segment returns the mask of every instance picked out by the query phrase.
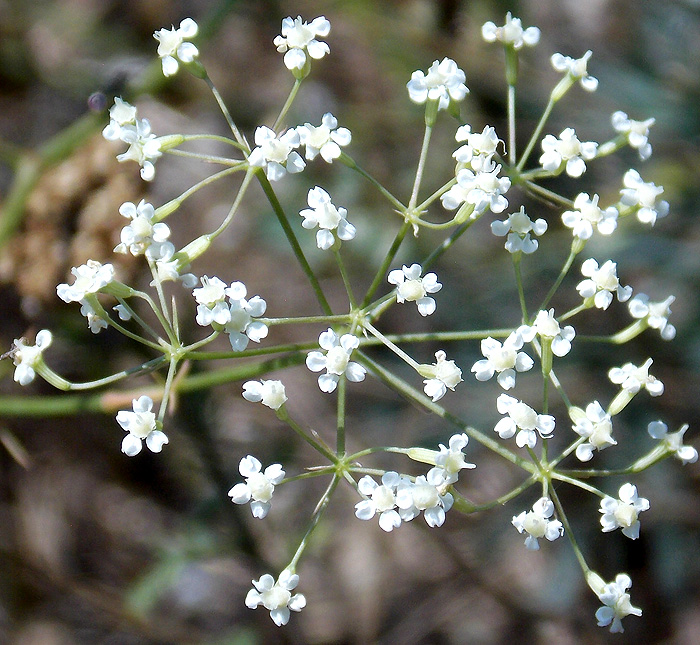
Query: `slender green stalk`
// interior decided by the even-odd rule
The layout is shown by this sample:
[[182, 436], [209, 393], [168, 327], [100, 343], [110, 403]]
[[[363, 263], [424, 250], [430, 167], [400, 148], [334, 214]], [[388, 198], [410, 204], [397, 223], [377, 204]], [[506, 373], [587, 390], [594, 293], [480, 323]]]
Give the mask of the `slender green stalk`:
[[258, 169], [255, 173], [267, 198], [271, 205], [297, 260], [310, 283], [323, 312], [327, 315], [333, 315], [332, 310], [324, 294], [320, 284], [316, 276], [310, 266], [282, 207], [269, 181], [262, 170]]
[[336, 427], [336, 453], [340, 459], [345, 455], [346, 450], [345, 437], [345, 429], [346, 417], [345, 413], [346, 405], [346, 386], [347, 380], [344, 374], [340, 376], [337, 387], [337, 404]]
[[302, 83], [302, 79], [297, 78], [279, 114], [272, 127], [272, 130], [276, 132], [280, 125], [282, 123], [294, 100]]
[[315, 510], [310, 524], [299, 546], [287, 568], [294, 574], [298, 561], [307, 545], [311, 535], [318, 524], [322, 516], [328, 505], [331, 496], [337, 486], [340, 478], [336, 475], [332, 479], [328, 487], [324, 493]]
[[381, 343], [387, 347], [414, 369], [419, 372], [420, 366], [417, 362], [381, 333], [370, 323], [366, 321], [363, 325], [364, 328], [381, 341]]
[[515, 275], [518, 294], [523, 320], [525, 323], [529, 318], [524, 293], [521, 270], [520, 266], [523, 253], [519, 252], [511, 255]]
[[208, 75], [204, 79], [213, 95], [236, 140], [244, 151], [249, 153], [250, 149], [247, 142], [240, 132], [235, 124], [225, 103], [219, 92]]
[[516, 140], [515, 117], [515, 85], [509, 85], [508, 88], [507, 101], [508, 123], [508, 161], [511, 166], [515, 166], [517, 157], [516, 154]]
[[348, 167], [357, 172], [374, 186], [392, 205], [399, 213], [403, 213], [406, 209], [405, 205], [393, 195], [378, 181], [356, 163], [354, 159], [344, 152], [341, 152], [339, 160]]
[[551, 300], [566, 276], [573, 263], [573, 262], [580, 250], [578, 248], [578, 238], [573, 239], [570, 252], [557, 278], [542, 302], [539, 307], [538, 311], [545, 310]]
[[396, 235], [392, 244], [373, 280], [364, 298], [361, 306], [363, 309], [367, 307], [376, 291], [386, 278], [386, 275], [389, 267], [392, 263], [410, 227], [409, 221], [404, 221]]
[[341, 255], [339, 249], [334, 247], [333, 250], [334, 256], [341, 275], [351, 308], [356, 310], [357, 306], [347, 271]]
[[332, 451], [330, 448], [320, 441], [311, 436], [297, 423], [289, 416], [286, 406], [283, 405], [277, 412], [278, 418], [289, 425], [292, 430], [296, 433], [307, 443], [311, 446], [318, 452], [334, 464], [337, 464], [338, 460], [337, 456]]
[[414, 210], [417, 203], [418, 195], [425, 167], [425, 163], [432, 133], [432, 127], [426, 124], [424, 135], [417, 168], [411, 195], [408, 206], [408, 210]]
[[556, 103], [556, 101], [551, 94], [549, 100], [541, 117], [516, 167], [517, 171], [521, 172], [523, 169], [534, 147], [539, 140], [542, 131]]

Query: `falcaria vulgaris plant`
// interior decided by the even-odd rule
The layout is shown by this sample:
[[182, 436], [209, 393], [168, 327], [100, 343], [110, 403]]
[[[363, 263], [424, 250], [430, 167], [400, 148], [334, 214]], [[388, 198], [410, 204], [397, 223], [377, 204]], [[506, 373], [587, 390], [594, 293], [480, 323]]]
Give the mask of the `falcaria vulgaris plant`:
[[[390, 532], [415, 519], [440, 528], [449, 515], [483, 512], [509, 502], [515, 509], [510, 529], [522, 533], [525, 550], [557, 548], [547, 543], [565, 537], [574, 553], [589, 587], [602, 603], [595, 615], [598, 625], [621, 633], [623, 617], [643, 614], [630, 600], [631, 579], [625, 572], [596, 572], [603, 564], [580, 549], [559, 493], [567, 485], [598, 498], [600, 529], [634, 540], [640, 535], [640, 516], [651, 504], [633, 482], [635, 475], [672, 456], [684, 463], [697, 461], [697, 450], [683, 443], [687, 425], [672, 432], [662, 420], [647, 420], [654, 447], [619, 470], [591, 468], [599, 452], [616, 448], [615, 418], [638, 396], [660, 396], [665, 387], [652, 373], [652, 360], [608, 366], [607, 378], [620, 390], [608, 401], [591, 389], [574, 397], [557, 374], [576, 342], [623, 344], [643, 333], [658, 333], [668, 341], [676, 334], [669, 318], [673, 296], [650, 297], [624, 284], [624, 270], [613, 259], [585, 256], [589, 239], [616, 234], [618, 222], [627, 217], [649, 227], [668, 212], [662, 189], [631, 168], [622, 176], [618, 199], [610, 204], [583, 183], [587, 167], [630, 145], [643, 161], [652, 154], [648, 134], [655, 119], [636, 121], [620, 111], [612, 115], [610, 141], [584, 141], [573, 127], [547, 134], [548, 116], [568, 92], [595, 91], [599, 81], [589, 74], [590, 50], [577, 60], [557, 53], [550, 58], [557, 81], [523, 151], [516, 149], [516, 88], [519, 55], [539, 42], [540, 32], [508, 14], [504, 25], [484, 24], [483, 39], [504, 47], [508, 116], [505, 135], [486, 124], [476, 127], [461, 118], [469, 92], [464, 72], [448, 57], [414, 73], [407, 83], [408, 99], [422, 109], [424, 133], [410, 195], [398, 197], [366, 172], [352, 156], [352, 133], [328, 111], [319, 122], [287, 123], [289, 109], [315, 65], [329, 54], [330, 22], [321, 15], [310, 22], [286, 17], [274, 43], [293, 79], [291, 92], [275, 121], [246, 134], [237, 126], [199, 57], [196, 22], [188, 17], [177, 27], [154, 32], [165, 76], [184, 70], [208, 84], [232, 135], [160, 135], [136, 107], [116, 96], [103, 135], [119, 148], [118, 161], [136, 161], [144, 181], [152, 181], [161, 158], [170, 154], [218, 165], [221, 169], [157, 207], [135, 196], [114, 214], [126, 220], [114, 252], [141, 257], [153, 277], [148, 292], [122, 283], [105, 257], [72, 269], [73, 283], [57, 285], [57, 294], [64, 302], [77, 303], [93, 334], [110, 326], [153, 352], [152, 360], [93, 382], [71, 383], [48, 366], [53, 332], [40, 330], [33, 343], [19, 338], [9, 353], [15, 364], [14, 380], [25, 386], [38, 375], [62, 391], [79, 391], [104, 387], [142, 373], [163, 371], [162, 389], [157, 397], [142, 394], [116, 415], [115, 434], [122, 428], [121, 452], [135, 458], [143, 450], [168, 450], [168, 408], [187, 359], [241, 361], [242, 398], [267, 407], [314, 452], [319, 464], [305, 472], [288, 472], [282, 464], [262, 464], [254, 455], [242, 455], [229, 497], [261, 520], [274, 511], [274, 492], [280, 486], [303, 486], [306, 479], [321, 477], [328, 482], [290, 561], [253, 581], [244, 603], [252, 610], [262, 605], [278, 626], [306, 606], [305, 595], [296, 591], [305, 548], [339, 487], [350, 487], [357, 499], [347, 518], [378, 522], [378, 530]], [[251, 289], [231, 275], [198, 275], [198, 261], [235, 219], [250, 185], [259, 182], [315, 297], [318, 307], [303, 318], [276, 318], [260, 284]], [[490, 330], [455, 329], [396, 335], [384, 325], [384, 313], [395, 307], [408, 321], [432, 316], [451, 289], [431, 268], [443, 254], [468, 251], [473, 226], [486, 226], [503, 241], [515, 271], [511, 294], [521, 313], [516, 320], [495, 319]], [[396, 231], [377, 266], [369, 267], [371, 284], [363, 293], [352, 282], [342, 252], [361, 232], [348, 211], [322, 186], [306, 185], [307, 204], [285, 203], [274, 188], [280, 182], [304, 182], [306, 165], [330, 163], [334, 172], [359, 173], [384, 198], [386, 209], [375, 214]], [[385, 385], [451, 427], [440, 446], [369, 446], [351, 454], [346, 450], [346, 408], [356, 383], [369, 378]], [[272, 370], [304, 363], [322, 391], [337, 403], [336, 445], [331, 447], [288, 409], [285, 382], [267, 377]], [[191, 195], [218, 181], [237, 182], [237, 193], [219, 227], [178, 248], [172, 243], [170, 226]], [[474, 440], [519, 471], [521, 483], [496, 499], [477, 504], [469, 500], [470, 479], [480, 473], [466, 452]], [[534, 266], [549, 246], [547, 228], [570, 229], [570, 248], [559, 273], [540, 302], [528, 302], [521, 265]], [[456, 169], [432, 195], [421, 189], [432, 132], [438, 118], [454, 124], [455, 145], [449, 151]], [[331, 255], [348, 298], [344, 307], [332, 308], [290, 221], [296, 220], [322, 253]], [[483, 382], [493, 379], [502, 391], [493, 402], [493, 428], [482, 429], [449, 410], [449, 401], [464, 395], [485, 397]], [[615, 299], [629, 309], [629, 325], [595, 338], [576, 337], [576, 316], [589, 309], [602, 318]], [[424, 342], [479, 346], [483, 357], [464, 372], [443, 348], [434, 353], [434, 362], [420, 363], [412, 349]], [[562, 221], [548, 221], [511, 202], [513, 191], [557, 206]], [[428, 235], [435, 250], [402, 266], [396, 259], [411, 235]], [[201, 335], [183, 338], [176, 301], [191, 299]], [[384, 347], [415, 371], [414, 378], [402, 378], [367, 348]], [[212, 156], [181, 149], [192, 140], [208, 140], [230, 147], [231, 156]], [[305, 345], [276, 344], [275, 331], [282, 324], [308, 330]], [[559, 195], [541, 184], [563, 173], [582, 183], [577, 194]], [[376, 453], [395, 453], [396, 470], [383, 470], [371, 465]], [[518, 393], [521, 379], [539, 379], [538, 397]], [[231, 351], [203, 351], [223, 333], [229, 338]], [[403, 473], [406, 458], [424, 466], [423, 475]], [[578, 304], [565, 311], [557, 298]], [[580, 272], [575, 291], [567, 283]]]

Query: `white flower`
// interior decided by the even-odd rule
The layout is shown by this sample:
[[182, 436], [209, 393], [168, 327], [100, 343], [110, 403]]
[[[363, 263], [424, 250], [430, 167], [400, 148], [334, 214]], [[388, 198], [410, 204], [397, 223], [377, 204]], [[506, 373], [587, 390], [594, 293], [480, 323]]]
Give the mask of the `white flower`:
[[616, 111], [611, 118], [613, 128], [620, 134], [625, 135], [630, 146], [638, 150], [639, 156], [641, 160], [646, 160], [651, 156], [652, 148], [648, 142], [649, 128], [655, 124], [655, 119], [651, 118], [644, 121], [636, 121], [628, 118], [627, 114], [621, 111]]
[[35, 368], [43, 361], [42, 354], [52, 343], [52, 333], [45, 329], [37, 332], [34, 345], [27, 345], [23, 338], [15, 339], [10, 354], [16, 367], [14, 373], [14, 381], [23, 386], [27, 385], [33, 381], [36, 375]]
[[630, 594], [626, 591], [631, 587], [632, 582], [629, 576], [625, 574], [618, 574], [614, 582], [604, 584], [599, 590], [595, 590], [600, 600], [604, 606], [598, 609], [595, 615], [598, 622], [598, 626], [604, 627], [610, 625], [610, 633], [620, 633], [624, 631], [621, 623], [621, 619], [628, 615], [642, 616], [642, 610], [631, 605]]
[[534, 222], [528, 217], [522, 205], [519, 211], [508, 216], [507, 220], [499, 221], [495, 221], [491, 223], [491, 230], [494, 235], [502, 237], [507, 236], [505, 247], [512, 254], [520, 252], [527, 254], [534, 253], [538, 247], [538, 241], [531, 238], [531, 232], [537, 235], [541, 235], [546, 231], [548, 226], [546, 220], [539, 218]]
[[541, 497], [533, 506], [531, 511], [526, 512], [524, 511], [518, 515], [513, 517], [512, 522], [519, 533], [528, 533], [525, 543], [526, 548], [530, 550], [538, 550], [539, 546], [538, 539], [543, 537], [550, 541], [552, 541], [563, 535], [564, 531], [561, 521], [553, 520], [548, 519], [554, 514], [554, 504], [548, 497]]
[[576, 456], [581, 461], [589, 461], [593, 456], [594, 449], [599, 451], [618, 443], [612, 437], [612, 422], [611, 417], [600, 405], [596, 400], [587, 406], [585, 412], [579, 408], [570, 408], [570, 415], [575, 424], [572, 430], [587, 440], [576, 448]]
[[426, 295], [440, 291], [442, 284], [437, 281], [437, 275], [431, 272], [421, 278], [422, 266], [414, 262], [410, 267], [403, 265], [401, 269], [397, 269], [390, 271], [387, 278], [389, 283], [396, 285], [396, 298], [398, 303], [408, 302], [416, 302], [419, 313], [423, 316], [431, 315], [436, 309], [435, 300]]
[[249, 340], [258, 343], [268, 335], [268, 326], [261, 321], [255, 319], [263, 315], [266, 310], [266, 301], [257, 295], [246, 300], [247, 290], [244, 284], [240, 282], [233, 282], [225, 291], [229, 301], [229, 320], [224, 326], [224, 330], [229, 336], [229, 340], [234, 351], [242, 351], [247, 347]]
[[356, 233], [355, 227], [346, 220], [347, 210], [343, 207], [338, 208], [332, 203], [330, 195], [323, 189], [317, 186], [309, 190], [307, 200], [310, 208], [301, 210], [299, 214], [304, 218], [302, 226], [307, 229], [312, 229], [317, 226], [319, 227], [316, 238], [318, 248], [326, 250], [332, 247], [335, 242], [336, 238], [345, 241], [353, 239]]
[[482, 27], [482, 36], [486, 42], [492, 43], [498, 40], [507, 46], [511, 46], [516, 50], [522, 49], [523, 45], [532, 46], [536, 45], [539, 41], [540, 35], [540, 30], [536, 27], [529, 27], [523, 30], [520, 18], [512, 18], [510, 11], [506, 15], [505, 23], [502, 27], [498, 27], [491, 21], [485, 23]]
[[535, 448], [538, 433], [542, 438], [550, 438], [554, 430], [556, 420], [550, 415], [538, 414], [535, 410], [521, 401], [506, 394], [501, 394], [497, 399], [497, 408], [499, 413], [509, 415], [499, 421], [494, 429], [502, 439], [510, 438], [516, 435], [516, 444], [521, 448], [525, 446]]
[[267, 178], [271, 181], [276, 181], [280, 179], [287, 173], [299, 173], [305, 168], [305, 162], [295, 150], [300, 144], [300, 139], [297, 130], [291, 129], [278, 136], [274, 131], [265, 126], [261, 126], [256, 129], [254, 138], [257, 147], [252, 150], [248, 158], [250, 165], [254, 167], [264, 167]]
[[397, 472], [389, 471], [382, 476], [380, 486], [368, 475], [363, 476], [358, 482], [358, 491], [367, 498], [355, 504], [355, 514], [358, 519], [369, 520], [379, 513], [379, 526], [387, 533], [400, 526], [402, 518], [396, 508], [396, 490], [403, 480]]
[[609, 235], [616, 229], [617, 225], [618, 212], [616, 208], [611, 206], [604, 210], [598, 206], [599, 196], [594, 194], [592, 199], [585, 193], [580, 193], [574, 200], [574, 210], [566, 211], [562, 214], [562, 220], [565, 226], [572, 229], [573, 235], [583, 240], [590, 239], [594, 229], [604, 235]]
[[252, 500], [251, 505], [251, 510], [254, 517], [261, 519], [265, 518], [269, 511], [275, 486], [283, 480], [285, 473], [280, 464], [272, 464], [263, 471], [261, 462], [253, 456], [249, 455], [241, 459], [239, 466], [239, 473], [246, 478], [246, 482], [237, 484], [227, 492], [235, 504], [245, 504]]
[[243, 384], [243, 397], [247, 400], [253, 402], [260, 402], [264, 405], [274, 410], [278, 410], [287, 400], [285, 388], [282, 382], [278, 380], [263, 380], [259, 381], [249, 381]]
[[198, 304], [197, 309], [196, 322], [203, 327], [215, 323], [218, 325], [225, 325], [230, 321], [231, 317], [229, 308], [225, 301], [226, 293], [226, 284], [217, 277], [210, 278], [206, 275], [201, 278], [202, 286], [193, 290], [192, 294]]
[[654, 225], [657, 219], [665, 217], [670, 209], [667, 201], [657, 199], [664, 191], [663, 187], [657, 186], [651, 182], [645, 184], [637, 170], [630, 169], [623, 177], [624, 188], [620, 191], [622, 195], [620, 201], [623, 205], [636, 209], [637, 218], [641, 223]]
[[181, 273], [185, 268], [183, 259], [176, 257], [176, 251], [174, 245], [170, 242], [166, 242], [155, 247], [151, 247], [156, 270], [156, 279], [151, 282], [151, 286], [155, 286], [156, 282], [176, 281], [181, 281], [183, 288], [192, 289], [197, 285], [198, 279], [193, 273]]
[[103, 265], [96, 261], [88, 260], [86, 264], [71, 269], [71, 273], [76, 277], [72, 286], [65, 283], [57, 285], [57, 295], [65, 302], [81, 302], [87, 295], [95, 294], [114, 280], [114, 268], [112, 264], [107, 264]]
[[502, 167], [491, 162], [488, 166], [477, 172], [464, 168], [458, 171], [456, 176], [457, 184], [453, 186], [440, 197], [443, 207], [449, 210], [453, 210], [466, 202], [474, 205], [474, 214], [482, 214], [488, 207], [495, 214], [501, 213], [508, 206], [508, 200], [503, 196], [509, 189], [512, 181], [507, 177], [497, 177]]
[[104, 138], [111, 141], [121, 139], [123, 126], [130, 125], [135, 125], [136, 121], [137, 109], [133, 106], [119, 97], [115, 97], [113, 106], [109, 109], [110, 121], [109, 125], [104, 128], [102, 134]]
[[517, 331], [522, 337], [524, 341], [529, 342], [537, 335], [544, 339], [550, 339], [552, 351], [557, 357], [562, 357], [569, 353], [571, 346], [571, 342], [575, 336], [575, 329], [571, 326], [566, 326], [561, 328], [554, 316], [554, 308], [547, 311], [539, 311], [532, 326], [522, 325]]
[[438, 101], [438, 110], [446, 109], [451, 101], [460, 102], [469, 91], [464, 83], [466, 76], [453, 60], [445, 58], [441, 61], [434, 61], [426, 74], [420, 70], [414, 71], [407, 85], [410, 99], [417, 104], [423, 104], [427, 100]]
[[180, 24], [179, 28], [163, 29], [155, 31], [153, 36], [159, 43], [157, 50], [158, 55], [161, 59], [163, 75], [167, 77], [176, 74], [179, 68], [178, 60], [184, 63], [191, 63], [197, 57], [199, 52], [194, 44], [185, 41], [194, 37], [198, 31], [198, 25], [192, 18], [186, 18]]
[[512, 332], [502, 343], [490, 337], [481, 340], [481, 350], [485, 358], [476, 362], [471, 369], [478, 381], [487, 381], [498, 371], [497, 381], [503, 389], [508, 390], [515, 386], [516, 372], [522, 372], [530, 370], [534, 364], [533, 360], [527, 353], [518, 351], [523, 347], [523, 338], [518, 332]]
[[87, 300], [82, 300], [80, 312], [87, 320], [88, 326], [92, 333], [95, 334], [99, 333], [102, 329], [106, 329], [108, 326], [107, 320], [99, 313], [95, 309]]
[[667, 321], [671, 313], [670, 306], [675, 300], [675, 296], [669, 296], [666, 300], [659, 302], [650, 302], [649, 298], [646, 294], [640, 293], [630, 300], [628, 304], [629, 311], [633, 318], [640, 319], [645, 319], [649, 327], [659, 330], [661, 337], [665, 340], [672, 340], [676, 334], [676, 330], [674, 326]]
[[123, 203], [119, 209], [119, 213], [131, 221], [130, 225], [123, 228], [120, 235], [120, 244], [115, 247], [114, 252], [121, 253], [129, 252], [135, 256], [146, 253], [151, 260], [159, 255], [159, 248], [151, 249], [151, 245], [160, 245], [166, 241], [170, 235], [170, 228], [163, 222], [154, 222], [155, 216], [155, 210], [151, 204], [142, 199], [138, 205], [128, 202]]
[[596, 308], [604, 309], [608, 308], [613, 298], [613, 292], [617, 295], [619, 301], [623, 302], [629, 299], [632, 293], [632, 288], [628, 286], [624, 287], [620, 284], [616, 272], [616, 263], [609, 260], [599, 267], [595, 259], [590, 258], [583, 262], [580, 273], [588, 278], [577, 285], [578, 292], [585, 299], [592, 298]]
[[545, 170], [555, 173], [559, 172], [564, 168], [569, 176], [576, 178], [581, 176], [586, 170], [585, 160], [593, 159], [596, 155], [598, 143], [594, 142], [581, 142], [577, 137], [573, 128], [565, 128], [557, 138], [550, 134], [546, 135], [541, 143], [543, 153], [540, 158], [539, 162]]
[[451, 435], [447, 447], [443, 444], [439, 445], [439, 452], [435, 458], [435, 468], [431, 469], [428, 478], [434, 482], [439, 476], [440, 483], [437, 484], [438, 488], [442, 489], [446, 486], [455, 483], [458, 479], [460, 469], [474, 469], [476, 465], [465, 460], [465, 456], [463, 452], [468, 443], [469, 439], [466, 433]]
[[291, 594], [298, 584], [299, 576], [286, 569], [281, 572], [276, 582], [271, 574], [265, 574], [258, 580], [252, 580], [254, 588], [249, 591], [244, 602], [249, 609], [256, 609], [260, 604], [270, 611], [270, 616], [277, 626], [285, 625], [289, 620], [291, 611], [300, 612], [306, 605], [306, 600], [303, 594]]
[[698, 452], [694, 447], [683, 445], [683, 436], [688, 429], [688, 425], [683, 425], [676, 433], [668, 433], [667, 425], [661, 421], [655, 421], [648, 424], [648, 432], [651, 437], [661, 441], [671, 453], [684, 464], [697, 462], [698, 458]]
[[397, 487], [396, 496], [396, 504], [404, 521], [408, 521], [419, 515], [423, 511], [425, 522], [432, 528], [442, 526], [445, 520], [446, 513], [453, 506], [454, 498], [450, 493], [439, 491], [444, 485], [442, 469], [432, 468], [426, 476], [417, 476], [414, 482], [406, 481]]
[[151, 181], [155, 175], [155, 167], [154, 162], [162, 155], [161, 142], [151, 131], [150, 122], [146, 119], [141, 119], [132, 124], [126, 125], [121, 128], [120, 139], [129, 145], [127, 151], [117, 156], [118, 162], [135, 161], [141, 166], [140, 175], [144, 181]]
[[359, 339], [351, 334], [345, 334], [340, 337], [330, 328], [319, 335], [319, 344], [322, 349], [326, 350], [326, 354], [316, 351], [312, 351], [307, 355], [306, 364], [311, 371], [318, 372], [325, 369], [326, 373], [319, 376], [318, 381], [319, 387], [323, 392], [330, 393], [335, 390], [340, 376], [344, 374], [349, 381], [358, 382], [365, 380], [366, 369], [359, 364], [350, 360], [352, 353], [359, 345]]
[[296, 128], [300, 138], [300, 143], [305, 146], [305, 156], [307, 160], [313, 160], [319, 153], [326, 162], [330, 163], [341, 155], [341, 147], [347, 146], [351, 141], [351, 133], [349, 129], [342, 127], [338, 127], [337, 119], [330, 113], [323, 114], [321, 125], [317, 126], [307, 123]]
[[295, 20], [288, 16], [282, 22], [281, 35], [276, 36], [273, 42], [278, 52], [285, 53], [284, 64], [290, 70], [302, 70], [307, 62], [307, 55], [313, 59], [320, 59], [331, 51], [327, 43], [315, 39], [319, 37], [326, 37], [330, 31], [331, 26], [329, 21], [323, 16], [317, 17], [310, 23], [305, 23], [299, 15]]
[[653, 362], [650, 357], [639, 367], [631, 363], [627, 363], [621, 367], [616, 367], [611, 369], [608, 374], [610, 380], [631, 394], [636, 394], [641, 388], [645, 388], [651, 396], [660, 396], [664, 390], [664, 386], [662, 382], [655, 377], [649, 374], [649, 369]]
[[454, 390], [457, 384], [462, 381], [461, 375], [462, 373], [453, 360], [446, 360], [446, 353], [440, 349], [435, 355], [437, 362], [431, 365], [421, 365], [420, 374], [427, 377], [424, 381], [424, 391], [434, 402], [440, 400], [446, 393], [447, 389]]
[[471, 125], [463, 125], [458, 128], [454, 138], [459, 142], [466, 141], [465, 145], [463, 145], [454, 152], [452, 156], [461, 164], [469, 164], [474, 171], [481, 171], [490, 167], [492, 158], [496, 151], [497, 147], [500, 142], [493, 127], [486, 125], [481, 133], [471, 131]]
[[593, 52], [589, 50], [579, 59], [573, 59], [558, 53], [553, 54], [551, 58], [551, 63], [555, 70], [567, 73], [574, 81], [578, 80], [582, 88], [588, 91], [595, 91], [598, 85], [598, 80], [590, 75], [587, 70], [587, 63]]
[[640, 524], [637, 514], [650, 508], [649, 500], [638, 497], [636, 486], [626, 482], [619, 490], [619, 498], [617, 499], [607, 496], [601, 500], [600, 511], [603, 515], [600, 519], [603, 532], [608, 532], [620, 528], [625, 536], [631, 539], [638, 539], [640, 530]]
[[132, 401], [133, 411], [119, 411], [116, 416], [117, 423], [128, 433], [124, 438], [122, 444], [122, 452], [129, 456], [134, 456], [142, 450], [142, 440], [145, 439], [147, 447], [154, 453], [160, 452], [164, 444], [168, 444], [168, 437], [161, 431], [155, 415], [152, 411], [153, 402], [150, 397], [144, 395]]

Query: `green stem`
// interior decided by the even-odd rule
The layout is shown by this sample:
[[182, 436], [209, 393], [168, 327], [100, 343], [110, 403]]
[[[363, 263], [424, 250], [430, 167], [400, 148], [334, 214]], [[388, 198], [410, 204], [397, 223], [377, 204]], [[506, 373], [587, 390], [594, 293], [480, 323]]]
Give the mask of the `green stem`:
[[272, 127], [272, 130], [276, 132], [285, 117], [291, 106], [297, 94], [303, 80], [297, 78], [279, 114]]
[[382, 195], [391, 203], [398, 212], [403, 213], [406, 208], [402, 202], [401, 202], [395, 197], [378, 181], [356, 163], [354, 159], [344, 152], [341, 152], [339, 160], [348, 167], [357, 172], [377, 188]]
[[404, 220], [388, 252], [374, 278], [374, 279], [367, 292], [361, 306], [363, 309], [367, 307], [376, 291], [385, 279], [389, 267], [392, 263], [410, 227], [410, 223]]
[[287, 568], [294, 574], [298, 561], [307, 545], [311, 535], [318, 524], [324, 511], [326, 510], [332, 494], [337, 486], [340, 478], [336, 475], [332, 479], [329, 485], [314, 511], [311, 522], [299, 546]]
[[242, 150], [249, 153], [250, 149], [246, 140], [239, 131], [232, 118], [229, 111], [216, 87], [214, 85], [208, 75], [204, 79], [210, 90], [214, 96], [220, 109], [230, 128], [236, 140], [240, 145]]
[[538, 140], [556, 102], [551, 94], [546, 107], [531, 137], [521, 158], [516, 167], [516, 170], [520, 172], [522, 171], [532, 151]]
[[297, 260], [308, 279], [315, 293], [322, 310], [327, 315], [333, 315], [332, 310], [325, 296], [318, 280], [310, 266], [282, 207], [269, 181], [262, 170], [258, 169], [255, 173], [267, 198], [271, 205]]

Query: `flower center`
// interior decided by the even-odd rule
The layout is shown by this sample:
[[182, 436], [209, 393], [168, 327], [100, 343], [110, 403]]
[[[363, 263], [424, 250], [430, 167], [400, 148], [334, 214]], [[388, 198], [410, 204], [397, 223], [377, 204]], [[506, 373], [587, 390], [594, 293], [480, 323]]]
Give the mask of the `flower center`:
[[326, 368], [329, 373], [339, 375], [344, 373], [349, 361], [350, 356], [342, 346], [336, 346], [329, 350], [326, 356]]

